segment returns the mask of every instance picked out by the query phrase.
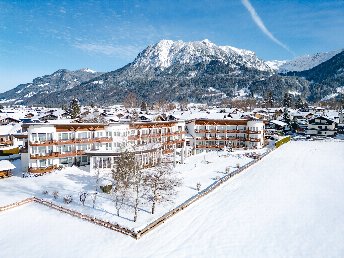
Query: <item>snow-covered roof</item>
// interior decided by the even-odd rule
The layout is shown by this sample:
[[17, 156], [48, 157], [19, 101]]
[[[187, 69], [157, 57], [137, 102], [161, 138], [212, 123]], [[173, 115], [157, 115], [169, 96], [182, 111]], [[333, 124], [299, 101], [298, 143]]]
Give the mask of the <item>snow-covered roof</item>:
[[19, 124], [15, 124], [13, 125], [1, 125], [0, 128], [0, 135], [9, 135], [17, 133], [21, 131], [21, 125]]
[[0, 171], [11, 170], [16, 168], [10, 161], [6, 160], [0, 160]]
[[288, 124], [282, 121], [276, 120], [271, 120], [270, 122], [278, 125], [283, 127], [287, 125]]

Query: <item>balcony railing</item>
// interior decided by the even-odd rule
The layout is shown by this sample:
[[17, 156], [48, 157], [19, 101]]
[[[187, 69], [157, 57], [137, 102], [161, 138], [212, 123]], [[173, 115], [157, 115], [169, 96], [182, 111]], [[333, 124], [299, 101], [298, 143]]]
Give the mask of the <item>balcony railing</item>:
[[83, 150], [79, 150], [75, 151], [62, 153], [58, 152], [52, 152], [44, 154], [34, 154], [30, 155], [30, 159], [46, 159], [57, 158], [68, 157], [72, 157], [81, 155], [85, 155], [85, 151]]
[[81, 143], [86, 143], [105, 142], [111, 142], [114, 140], [110, 137], [99, 137], [97, 138], [80, 138], [61, 140], [63, 139], [57, 140], [52, 140], [37, 142], [39, 141], [30, 141], [30, 146], [42, 146], [59, 145], [63, 145]]
[[4, 141], [0, 141], [0, 145], [13, 145], [13, 141], [11, 140], [2, 140]]
[[209, 141], [235, 141], [233, 140], [245, 141], [246, 139], [247, 138], [239, 137], [229, 137], [225, 138], [219, 137], [196, 137], [196, 140]]
[[249, 138], [249, 141], [252, 142], [259, 142], [262, 140], [258, 138]]
[[195, 128], [195, 133], [214, 133], [218, 134], [219, 133], [223, 134], [228, 133], [243, 133], [256, 134], [260, 134], [263, 132], [261, 131], [242, 130], [218, 130], [220, 129], [212, 130], [196, 129]]
[[34, 167], [28, 168], [28, 172], [33, 173], [43, 173], [50, 172], [58, 168], [57, 165], [52, 165], [54, 166], [50, 166], [42, 168], [32, 168]]

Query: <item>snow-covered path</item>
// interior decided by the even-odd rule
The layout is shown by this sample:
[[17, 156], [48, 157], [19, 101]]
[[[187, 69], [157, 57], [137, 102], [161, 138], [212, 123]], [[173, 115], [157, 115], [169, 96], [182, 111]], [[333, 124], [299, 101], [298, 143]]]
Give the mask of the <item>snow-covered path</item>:
[[344, 142], [292, 142], [283, 146], [246, 171], [232, 179], [215, 191], [177, 215], [141, 239], [137, 240], [77, 219], [36, 204], [30, 204], [0, 214], [0, 258], [13, 257], [221, 257], [332, 257], [344, 258], [344, 199]]

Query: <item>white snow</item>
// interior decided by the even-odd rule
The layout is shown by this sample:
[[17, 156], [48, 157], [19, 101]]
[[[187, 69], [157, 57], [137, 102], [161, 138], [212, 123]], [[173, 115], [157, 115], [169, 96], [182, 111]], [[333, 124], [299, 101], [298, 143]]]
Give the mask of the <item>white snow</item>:
[[28, 98], [33, 96], [33, 95], [37, 93], [31, 92], [30, 92], [24, 96], [24, 98]]
[[50, 84], [51, 83], [44, 83], [36, 85], [38, 87], [44, 87]]
[[273, 70], [276, 71], [278, 71], [281, 66], [287, 62], [289, 61], [286, 60], [272, 60], [264, 62]]
[[82, 71], [90, 73], [95, 73], [97, 72], [93, 70], [88, 68], [84, 68], [86, 69], [82, 69]]
[[[168, 203], [157, 207], [156, 214], [152, 215], [148, 212], [150, 209], [150, 203], [144, 203], [139, 207], [145, 212], [140, 212], [137, 223], [132, 222], [132, 209], [127, 208], [121, 211], [121, 217], [114, 216], [116, 211], [110, 195], [102, 193], [98, 194], [97, 210], [92, 208], [92, 199], [88, 198], [84, 207], [77, 201], [79, 198], [79, 193], [85, 191], [89, 192], [95, 190], [95, 176], [76, 167], [66, 168], [61, 171], [54, 172], [43, 177], [21, 178], [20, 164], [17, 160], [15, 163], [17, 169], [13, 171], [15, 176], [3, 182], [0, 182], [0, 187], [4, 187], [11, 191], [10, 195], [0, 191], [0, 206], [17, 201], [24, 198], [34, 196], [57, 202], [61, 205], [65, 205], [62, 199], [55, 201], [51, 194], [53, 191], [58, 191], [61, 196], [72, 195], [75, 202], [66, 206], [81, 212], [117, 223], [130, 228], [140, 229], [191, 197], [197, 194], [196, 185], [199, 181], [201, 184], [201, 190], [212, 184], [216, 179], [224, 176], [226, 168], [229, 167], [231, 171], [235, 170], [236, 164], [244, 165], [252, 160], [242, 154], [253, 151], [237, 151], [230, 154], [226, 152], [217, 152], [203, 153], [189, 157], [185, 160], [185, 164], [179, 164], [175, 167], [176, 172], [180, 172], [179, 176], [183, 178], [183, 185], [179, 190], [178, 194], [172, 203]], [[50, 194], [46, 195], [41, 194], [46, 189]], [[262, 149], [255, 152], [262, 152], [267, 149]], [[107, 178], [105, 174], [102, 178]]]
[[0, 171], [10, 170], [15, 169], [15, 167], [10, 161], [6, 160], [0, 160]]
[[100, 85], [104, 83], [103, 80], [98, 80], [100, 81], [94, 81], [91, 83], [96, 84], [100, 84]]
[[288, 93], [294, 96], [299, 95], [301, 95], [301, 93], [297, 91], [288, 91]]
[[338, 49], [340, 50], [330, 51], [331, 52], [318, 53], [311, 55], [306, 55], [298, 57], [290, 61], [288, 61], [278, 66], [280, 74], [281, 73], [285, 73], [295, 71], [302, 71], [311, 69], [316, 66], [330, 59], [334, 56], [343, 51], [343, 49]]
[[344, 94], [344, 86], [342, 87], [337, 87], [336, 89], [336, 93], [333, 93], [328, 95], [321, 99], [321, 101], [324, 101], [329, 100], [336, 97], [340, 94]]
[[272, 120], [269, 122], [276, 124], [280, 126], [282, 126], [282, 127], [287, 125], [288, 124], [282, 121], [276, 120]]
[[[299, 141], [285, 144], [245, 172], [237, 176], [209, 195], [192, 205], [139, 240], [134, 239], [36, 204], [29, 204], [15, 209], [0, 213], [0, 254], [1, 258], [18, 257], [126, 257], [242, 257], [269, 258], [284, 257], [313, 258], [334, 257], [341, 258], [344, 252], [344, 222], [342, 218], [344, 211], [343, 193], [344, 177], [342, 159], [344, 155], [343, 142], [337, 141]], [[1, 186], [0, 192], [16, 193]], [[30, 186], [29, 182], [23, 189]], [[0, 185], [5, 181], [0, 179]]]
[[254, 52], [229, 46], [218, 46], [206, 39], [206, 40], [189, 42], [166, 40], [161, 40], [156, 44], [147, 48], [135, 59], [134, 64], [135, 67], [142, 67], [146, 70], [150, 68], [159, 68], [163, 70], [175, 64], [196, 64], [202, 61], [207, 62], [211, 60], [216, 59], [228, 64], [228, 63], [235, 67], [235, 62], [238, 62], [247, 67], [254, 67], [257, 69], [264, 71], [272, 71], [271, 69], [264, 61], [257, 58]]

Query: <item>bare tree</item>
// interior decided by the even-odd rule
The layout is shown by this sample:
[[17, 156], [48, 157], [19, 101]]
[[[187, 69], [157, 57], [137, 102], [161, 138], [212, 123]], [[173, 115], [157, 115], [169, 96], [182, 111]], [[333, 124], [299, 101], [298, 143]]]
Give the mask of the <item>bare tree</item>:
[[137, 95], [133, 92], [129, 92], [128, 94], [123, 101], [123, 103], [124, 107], [129, 108], [133, 108], [138, 106], [138, 104]]
[[83, 193], [80, 193], [79, 199], [80, 197], [80, 201], [84, 207], [85, 204], [86, 198], [87, 197], [87, 193], [85, 192], [81, 192]]
[[158, 203], [166, 201], [170, 201], [176, 194], [176, 188], [181, 185], [181, 180], [177, 177], [176, 177], [171, 165], [162, 163], [154, 168], [146, 175], [145, 180], [146, 185], [149, 189], [150, 194], [149, 199], [152, 203], [151, 209], [151, 213], [154, 214], [156, 205]]
[[130, 194], [128, 188], [122, 187], [117, 184], [116, 186], [112, 187], [111, 192], [112, 197], [115, 204], [115, 207], [117, 212], [117, 216], [120, 216], [120, 211], [123, 207], [126, 201], [127, 202], [128, 202], [128, 198]]
[[122, 152], [117, 160], [116, 169], [112, 171], [112, 177], [115, 181], [114, 184], [115, 184], [112, 188], [112, 194], [115, 205], [117, 212], [118, 217], [120, 212], [120, 211], [124, 204], [124, 203], [128, 198], [130, 194], [131, 183], [134, 172], [137, 166], [135, 158], [135, 153], [127, 151]]
[[138, 214], [138, 208], [142, 192], [144, 184], [144, 179], [145, 177], [143, 171], [139, 169], [138, 165], [136, 165], [136, 170], [135, 168], [131, 183], [134, 193], [134, 222], [138, 221], [137, 220]]

